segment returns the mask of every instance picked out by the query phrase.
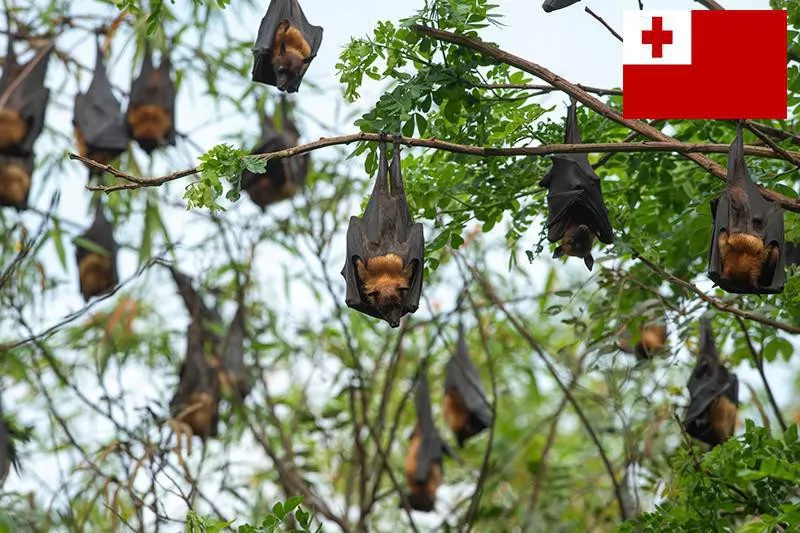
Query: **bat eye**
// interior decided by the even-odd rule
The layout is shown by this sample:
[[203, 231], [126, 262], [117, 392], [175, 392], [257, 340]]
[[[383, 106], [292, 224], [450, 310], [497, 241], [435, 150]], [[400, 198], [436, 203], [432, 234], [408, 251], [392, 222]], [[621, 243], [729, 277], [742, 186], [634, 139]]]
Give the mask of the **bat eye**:
[[380, 293], [378, 292], [380, 291], [372, 291], [367, 293], [367, 296], [372, 299], [377, 299]]

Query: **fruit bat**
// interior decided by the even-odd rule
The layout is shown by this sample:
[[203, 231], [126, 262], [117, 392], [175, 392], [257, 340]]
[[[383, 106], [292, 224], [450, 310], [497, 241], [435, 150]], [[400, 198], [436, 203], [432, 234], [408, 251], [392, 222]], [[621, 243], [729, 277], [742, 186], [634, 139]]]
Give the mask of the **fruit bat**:
[[13, 465], [15, 471], [19, 474], [20, 470], [20, 465], [14, 441], [14, 433], [8, 421], [3, 416], [2, 404], [0, 402], [0, 487], [2, 487]]
[[491, 425], [492, 419], [491, 411], [480, 376], [469, 355], [465, 340], [463, 326], [459, 326], [459, 336], [456, 350], [447, 365], [444, 385], [445, 393], [443, 403], [443, 414], [446, 422], [456, 436], [459, 446], [463, 448], [464, 442], [471, 437], [478, 434]]
[[0, 206], [13, 207], [18, 210], [22, 210], [26, 208], [29, 195], [34, 164], [32, 153], [24, 156], [12, 156], [0, 154]]
[[[75, 98], [73, 122], [79, 154], [103, 164], [108, 164], [126, 150], [128, 138], [127, 127], [120, 103], [113, 94], [104, 63], [99, 41], [96, 47], [96, 61], [93, 79], [86, 93], [78, 93]], [[98, 169], [90, 168], [91, 174], [99, 174]]]
[[[19, 65], [13, 47], [13, 39], [8, 39], [8, 50], [4, 63], [2, 76], [0, 76], [0, 154], [14, 156], [26, 156], [31, 154], [34, 142], [42, 132], [50, 92], [44, 85], [50, 55], [52, 51], [51, 45], [41, 57], [38, 53], [25, 65]], [[24, 71], [34, 61], [37, 61], [26, 75]]]
[[[241, 188], [247, 192], [252, 201], [264, 211], [267, 206], [292, 197], [304, 185], [307, 174], [309, 153], [280, 159], [269, 159], [266, 164], [266, 171], [260, 174], [256, 174], [246, 170], [242, 174]], [[264, 117], [262, 128], [262, 143], [250, 153], [259, 154], [283, 150], [297, 145], [298, 139], [297, 129], [291, 121], [283, 114], [283, 132], [279, 133], [275, 130], [270, 117]]]
[[86, 302], [92, 297], [103, 294], [114, 288], [118, 284], [117, 263], [117, 244], [114, 239], [112, 228], [104, 213], [102, 203], [98, 200], [95, 204], [95, 218], [89, 229], [80, 238], [93, 244], [88, 246], [80, 242], [76, 242], [76, 260], [78, 265], [80, 290]]
[[219, 371], [222, 362], [217, 354], [207, 349], [207, 344], [212, 343], [199, 319], [193, 317], [187, 331], [187, 349], [185, 358], [180, 368], [178, 390], [170, 402], [171, 423], [178, 437], [179, 447], [182, 434], [187, 436], [187, 442], [193, 434], [204, 440], [209, 437], [217, 436], [218, 432], [220, 386]]
[[217, 372], [221, 391], [232, 389], [236, 394], [236, 401], [244, 401], [252, 388], [250, 377], [244, 364], [245, 310], [244, 304], [240, 301], [237, 311], [224, 337], [218, 332], [223, 323], [222, 317], [216, 308], [206, 305], [201, 296], [193, 287], [191, 278], [169, 265], [175, 283], [189, 313], [200, 329], [203, 340], [202, 344], [205, 352], [210, 352], [213, 356], [207, 355]]
[[168, 55], [164, 54], [157, 70], [153, 65], [152, 54], [148, 43], [145, 50], [142, 66], [139, 76], [132, 83], [131, 94], [126, 118], [130, 137], [137, 141], [141, 148], [150, 154], [159, 146], [175, 145], [175, 103], [176, 93], [173, 81], [170, 76], [171, 64]]
[[738, 406], [738, 380], [736, 375], [726, 369], [720, 361], [714, 340], [710, 320], [706, 317], [702, 317], [700, 325], [700, 343], [697, 363], [687, 385], [690, 395], [690, 402], [684, 423], [685, 431], [693, 437], [713, 446], [721, 443], [731, 436], [735, 430]]
[[[599, 178], [590, 165], [586, 154], [561, 154], [552, 156], [553, 166], [538, 184], [549, 189], [547, 197], [549, 211], [546, 226], [548, 233], [547, 237], [550, 242], [561, 241], [554, 251], [553, 258], [571, 256], [583, 258], [588, 269], [592, 270], [594, 262], [591, 251], [595, 238], [606, 244], [613, 244], [613, 234], [606, 207], [603, 200]], [[577, 144], [581, 142], [576, 113], [576, 101], [573, 99], [568, 110], [565, 139], [566, 144]]]
[[783, 255], [784, 235], [783, 211], [779, 205], [764, 198], [750, 177], [744, 159], [742, 128], [741, 122], [737, 128], [736, 138], [730, 147], [726, 189], [720, 197], [711, 201], [711, 210], [714, 223], [709, 258], [708, 277], [725, 291], [731, 293], [763, 294], [783, 292], [784, 283], [784, 259]]
[[406, 495], [403, 507], [406, 503], [412, 509], [424, 512], [430, 512], [434, 510], [436, 493], [443, 480], [443, 457], [445, 453], [452, 456], [452, 452], [441, 438], [434, 425], [431, 409], [430, 396], [425, 370], [420, 375], [416, 391], [415, 402], [417, 421], [411, 437], [411, 442], [406, 457], [404, 469], [410, 493]]
[[565, 8], [576, 3], [580, 2], [580, 0], [545, 0], [542, 5], [542, 9], [546, 12], [550, 12]]
[[271, 0], [266, 13], [260, 24], [253, 50], [254, 56], [254, 63], [251, 80], [276, 87], [280, 90], [291, 93], [297, 92], [307, 69], [319, 50], [322, 40], [323, 28], [311, 25], [306, 18], [297, 0]]
[[391, 167], [386, 163], [386, 143], [382, 141], [379, 147], [378, 175], [363, 217], [351, 216], [347, 233], [346, 261], [342, 271], [347, 287], [346, 302], [348, 306], [373, 317], [386, 320], [393, 328], [399, 326], [400, 318], [406, 314], [415, 312], [418, 308], [423, 279], [424, 241], [423, 229], [421, 223], [414, 223], [409, 213], [401, 172], [399, 143], [395, 141]]
[[634, 351], [638, 360], [647, 360], [651, 359], [652, 355], [662, 349], [665, 345], [667, 337], [666, 325], [662, 323], [649, 323], [642, 326], [641, 336], [639, 341], [635, 346]]

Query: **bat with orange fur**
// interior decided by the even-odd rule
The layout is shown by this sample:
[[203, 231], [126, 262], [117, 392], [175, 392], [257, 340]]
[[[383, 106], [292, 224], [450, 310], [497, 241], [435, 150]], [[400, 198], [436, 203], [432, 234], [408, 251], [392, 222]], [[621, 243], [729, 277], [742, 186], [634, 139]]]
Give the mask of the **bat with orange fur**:
[[322, 42], [323, 27], [310, 25], [297, 0], [271, 0], [266, 13], [261, 22], [253, 50], [254, 62], [252, 77], [254, 81], [277, 87], [281, 91], [292, 93], [297, 91], [311, 62], [317, 54]]
[[[86, 93], [78, 93], [75, 98], [73, 122], [79, 154], [104, 164], [108, 164], [127, 149], [128, 133], [124, 114], [121, 109], [121, 104], [113, 94], [104, 63], [102, 51], [98, 40], [96, 48], [96, 61], [93, 79]], [[100, 174], [98, 170], [90, 167], [90, 175]]]
[[[18, 64], [14, 46], [14, 39], [9, 39], [7, 53], [0, 78], [0, 155], [23, 157], [32, 155], [33, 145], [42, 132], [50, 91], [44, 85], [50, 56], [53, 48], [49, 47], [43, 54], [38, 53], [25, 65]], [[26, 68], [33, 63], [31, 70], [25, 73]]]
[[684, 428], [689, 435], [713, 446], [720, 444], [732, 435], [735, 430], [739, 402], [738, 395], [738, 377], [722, 365], [714, 340], [710, 320], [705, 316], [701, 318], [699, 350], [696, 365], [687, 385], [690, 395], [690, 402], [684, 422]]
[[652, 358], [653, 354], [663, 349], [666, 343], [667, 337], [667, 330], [665, 324], [658, 322], [646, 323], [642, 328], [640, 338], [635, 347], [634, 351], [638, 360], [647, 360]]
[[399, 506], [403, 507], [407, 504], [411, 509], [424, 512], [430, 512], [434, 510], [437, 491], [443, 480], [443, 458], [445, 454], [453, 456], [452, 452], [441, 438], [434, 424], [431, 409], [430, 394], [428, 386], [426, 373], [423, 367], [420, 375], [415, 398], [415, 406], [417, 417], [417, 422], [413, 431], [409, 448], [405, 460], [404, 471], [410, 492], [405, 497], [405, 501]]
[[95, 218], [89, 229], [76, 240], [76, 260], [78, 265], [80, 290], [86, 302], [92, 297], [103, 294], [111, 290], [118, 284], [117, 263], [117, 244], [114, 238], [111, 224], [105, 216], [102, 203], [97, 199], [95, 205]]
[[[251, 200], [263, 211], [270, 205], [292, 197], [303, 187], [307, 176], [309, 153], [280, 159], [271, 159], [267, 161], [265, 172], [258, 174], [245, 170], [242, 175], [241, 188], [247, 192]], [[288, 118], [284, 110], [282, 119], [283, 131], [277, 132], [274, 127], [272, 120], [268, 117], [264, 117], [262, 128], [262, 143], [250, 153], [254, 154], [267, 153], [286, 149], [297, 145], [298, 139], [297, 128]]]
[[[547, 237], [550, 242], [559, 242], [552, 257], [572, 256], [582, 258], [587, 268], [592, 271], [594, 260], [591, 251], [596, 239], [606, 244], [614, 243], [613, 232], [601, 191], [600, 179], [589, 163], [587, 154], [560, 154], [552, 156], [553, 166], [538, 185], [548, 188], [548, 217], [546, 223]], [[573, 98], [568, 111], [565, 136], [565, 144], [579, 144], [581, 140], [576, 114], [576, 102]]]
[[730, 148], [728, 161], [727, 186], [722, 195], [710, 203], [714, 223], [709, 258], [708, 277], [727, 293], [765, 294], [782, 292], [785, 280], [784, 237], [784, 222], [782, 209], [777, 203], [766, 200], [750, 177], [744, 158], [742, 124], [739, 122], [735, 139]]
[[460, 324], [458, 341], [456, 350], [447, 365], [444, 385], [443, 416], [447, 424], [455, 434], [460, 447], [463, 447], [465, 441], [478, 434], [491, 425], [492, 421], [492, 414], [481, 378], [470, 357], [465, 338], [463, 325]]
[[150, 154], [157, 148], [175, 144], [175, 107], [176, 91], [171, 76], [171, 63], [168, 55], [164, 54], [157, 70], [153, 64], [152, 53], [148, 42], [145, 47], [144, 58], [139, 76], [132, 82], [131, 95], [126, 115], [127, 125], [130, 137], [134, 139], [144, 151]]
[[385, 141], [381, 141], [379, 148], [378, 174], [363, 217], [351, 217], [348, 228], [346, 258], [342, 273], [347, 285], [346, 302], [348, 306], [373, 317], [385, 320], [393, 327], [398, 327], [403, 315], [417, 311], [422, 288], [424, 253], [424, 238], [422, 224], [413, 222], [409, 212], [401, 172], [399, 143], [395, 141], [391, 165], [387, 165]]

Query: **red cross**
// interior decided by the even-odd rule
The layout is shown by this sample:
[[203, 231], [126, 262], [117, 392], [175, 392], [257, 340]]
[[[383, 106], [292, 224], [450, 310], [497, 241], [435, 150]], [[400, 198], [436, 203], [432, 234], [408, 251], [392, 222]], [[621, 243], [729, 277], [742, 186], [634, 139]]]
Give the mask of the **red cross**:
[[651, 50], [653, 58], [663, 58], [663, 45], [668, 44], [673, 44], [672, 36], [673, 32], [670, 30], [663, 30], [663, 17], [652, 17], [652, 30], [642, 30], [642, 44], [649, 44], [653, 46]]

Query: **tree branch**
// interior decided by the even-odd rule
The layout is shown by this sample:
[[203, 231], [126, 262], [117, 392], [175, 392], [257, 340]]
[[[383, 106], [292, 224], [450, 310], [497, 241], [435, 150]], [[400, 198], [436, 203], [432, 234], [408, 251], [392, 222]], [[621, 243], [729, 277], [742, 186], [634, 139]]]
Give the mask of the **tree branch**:
[[617, 39], [621, 42], [623, 42], [623, 37], [617, 32], [601, 17], [595, 13], [587, 6], [583, 10], [590, 15], [598, 21]]
[[[612, 108], [576, 85], [539, 65], [509, 53], [491, 44], [447, 31], [414, 24], [411, 29], [431, 38], [465, 47], [484, 54], [494, 59], [529, 73], [567, 93], [586, 106], [605, 117], [626, 127], [652, 140], [664, 142], [677, 142], [677, 140], [644, 122], [637, 120], [625, 119], [620, 112]], [[698, 153], [683, 153], [686, 157], [725, 182], [727, 178], [726, 170], [714, 161]], [[800, 199], [794, 199], [759, 186], [760, 192], [766, 199], [780, 203], [787, 210], [800, 212]]]
[[733, 305], [707, 295], [695, 285], [691, 283], [670, 274], [649, 260], [639, 255], [636, 257], [646, 266], [670, 282], [684, 288], [697, 295], [698, 297], [718, 310], [770, 326], [791, 333], [796, 334], [800, 333], [800, 327], [793, 326], [785, 323], [774, 320], [768, 317], [734, 307]]
[[[540, 91], [541, 94], [557, 91], [560, 89], [549, 85], [541, 84], [525, 84], [503, 83], [492, 84], [486, 83], [482, 83], [474, 85], [479, 88], [492, 89], [508, 89], [531, 90]], [[610, 95], [621, 96], [624, 92], [619, 89], [608, 89], [600, 88], [578, 84], [578, 86], [587, 92], [603, 96]]]

